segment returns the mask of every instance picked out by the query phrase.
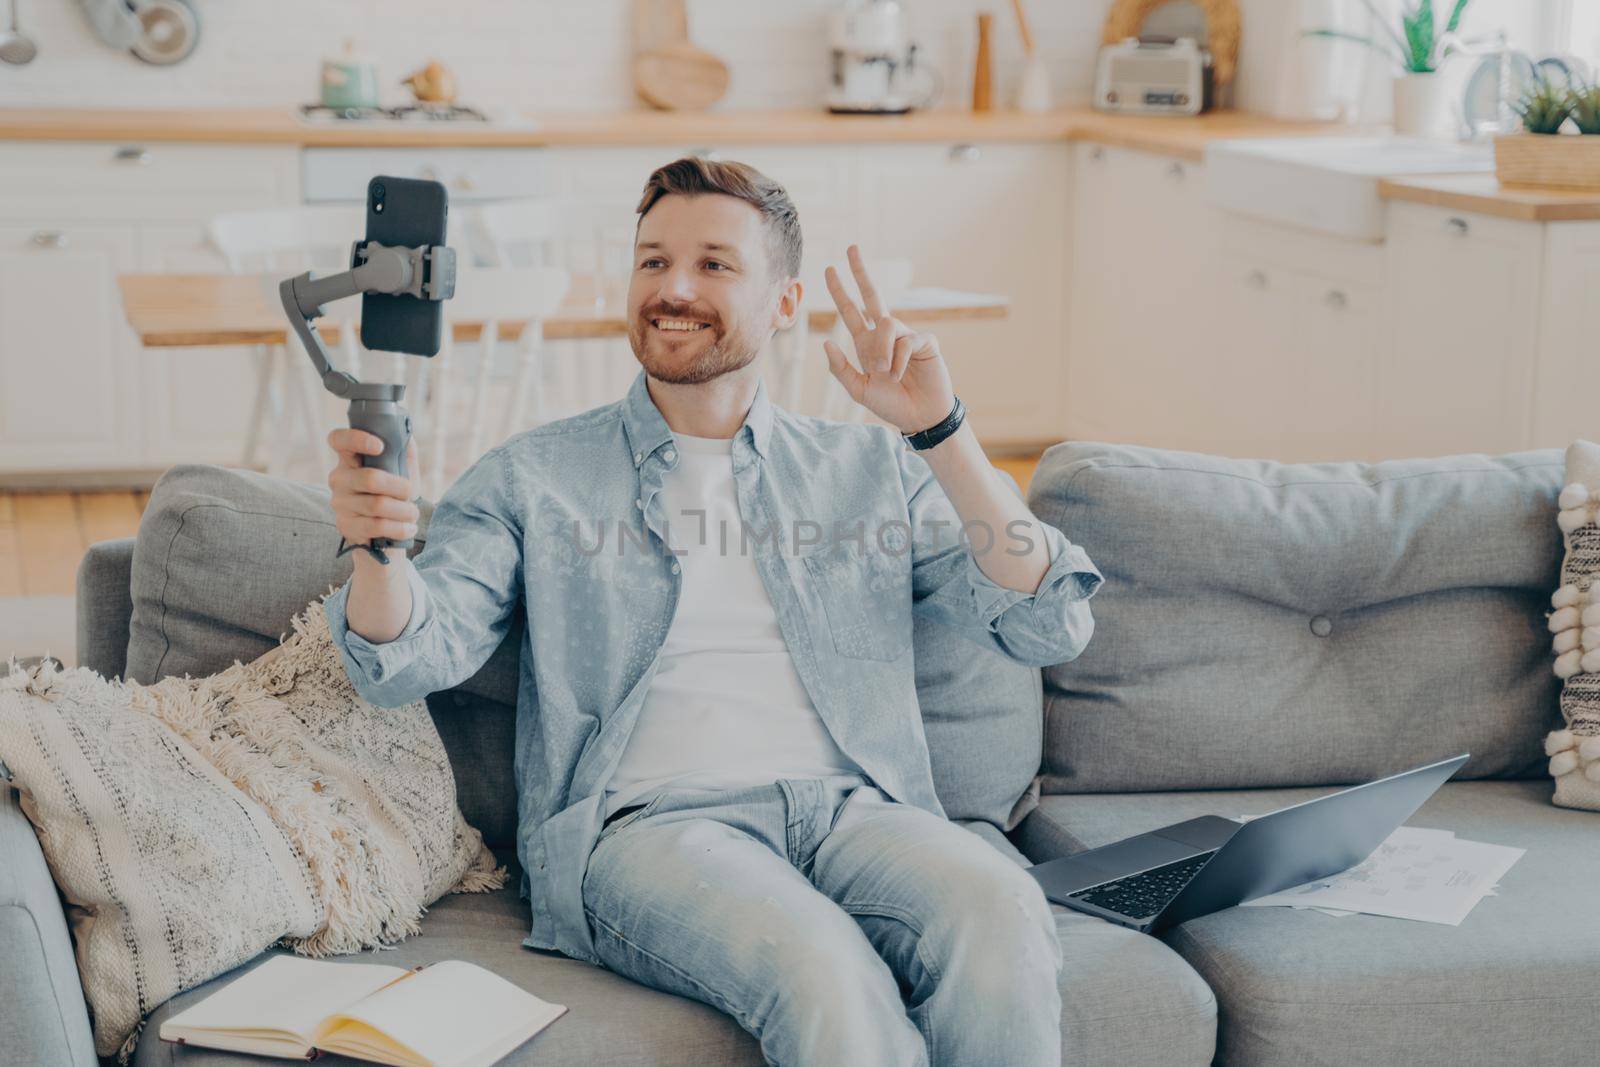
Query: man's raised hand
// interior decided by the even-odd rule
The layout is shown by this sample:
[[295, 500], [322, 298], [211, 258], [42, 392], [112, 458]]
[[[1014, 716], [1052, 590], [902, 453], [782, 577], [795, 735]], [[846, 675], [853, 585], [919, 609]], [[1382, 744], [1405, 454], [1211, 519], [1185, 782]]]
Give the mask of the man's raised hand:
[[939, 423], [948, 415], [955, 399], [948, 371], [934, 335], [915, 332], [890, 315], [870, 277], [857, 245], [850, 245], [847, 257], [861, 297], [860, 305], [850, 295], [836, 269], [830, 265], [824, 274], [828, 290], [850, 335], [859, 370], [852, 366], [841, 348], [830, 340], [823, 341], [831, 372], [852, 399], [905, 434], [914, 433]]

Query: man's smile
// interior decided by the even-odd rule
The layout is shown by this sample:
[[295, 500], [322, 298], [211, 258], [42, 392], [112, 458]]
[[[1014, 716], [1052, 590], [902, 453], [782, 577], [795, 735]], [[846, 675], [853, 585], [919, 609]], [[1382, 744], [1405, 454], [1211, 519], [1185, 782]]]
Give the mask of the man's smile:
[[695, 320], [676, 318], [651, 318], [650, 322], [656, 329], [666, 332], [697, 332], [709, 328], [710, 324], [705, 322]]

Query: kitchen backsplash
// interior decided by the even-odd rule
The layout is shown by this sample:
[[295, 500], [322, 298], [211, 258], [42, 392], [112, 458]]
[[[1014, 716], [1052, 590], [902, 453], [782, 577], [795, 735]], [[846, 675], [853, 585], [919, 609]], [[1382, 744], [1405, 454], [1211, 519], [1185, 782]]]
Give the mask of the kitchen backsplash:
[[[171, 107], [273, 106], [315, 100], [320, 59], [340, 52], [347, 37], [378, 64], [384, 103], [407, 103], [409, 95], [399, 79], [436, 56], [456, 71], [463, 104], [536, 110], [610, 110], [635, 106], [630, 77], [632, 0], [200, 0], [194, 0], [202, 21], [200, 45], [190, 58], [172, 67], [154, 68], [98, 42], [75, 0], [18, 0], [20, 25], [39, 43], [39, 56], [30, 66], [0, 68], [0, 106]], [[728, 63], [733, 80], [722, 108], [811, 107], [823, 99], [827, 72], [826, 16], [837, 0], [689, 0], [690, 36]], [[906, 0], [913, 37], [944, 77], [946, 105], [970, 99], [976, 12], [991, 9], [996, 15], [996, 88], [1002, 101], [1011, 93], [1021, 52], [1009, 5], [1001, 0]], [[1027, 9], [1043, 56], [1049, 65], [1058, 103], [1086, 103], [1092, 85], [1094, 56], [1108, 0], [1028, 0]]]

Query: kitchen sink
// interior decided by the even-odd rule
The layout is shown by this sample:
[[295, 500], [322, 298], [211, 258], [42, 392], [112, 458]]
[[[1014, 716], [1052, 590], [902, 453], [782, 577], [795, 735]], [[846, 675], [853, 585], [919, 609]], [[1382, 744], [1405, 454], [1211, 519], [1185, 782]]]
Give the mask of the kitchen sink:
[[1384, 239], [1384, 214], [1376, 187], [1381, 179], [1406, 175], [1491, 172], [1493, 168], [1492, 146], [1400, 137], [1332, 137], [1239, 139], [1211, 142], [1205, 151], [1207, 192], [1212, 202], [1227, 210], [1276, 223], [1302, 227], [1355, 240], [1376, 242]]

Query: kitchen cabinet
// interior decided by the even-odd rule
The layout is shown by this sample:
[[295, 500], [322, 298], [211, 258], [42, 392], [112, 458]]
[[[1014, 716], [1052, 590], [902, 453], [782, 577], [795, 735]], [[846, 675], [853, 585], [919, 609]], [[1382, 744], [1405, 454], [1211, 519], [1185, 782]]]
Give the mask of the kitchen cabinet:
[[1066, 434], [1072, 437], [1178, 447], [1205, 439], [1214, 424], [1203, 397], [1222, 388], [1227, 373], [1205, 341], [1217, 311], [1206, 285], [1215, 238], [1215, 213], [1203, 199], [1202, 165], [1149, 153], [1094, 145], [1077, 145], [1074, 150], [1067, 367], [1064, 402]]
[[1540, 326], [1540, 273], [1544, 226], [1413, 204], [1392, 204], [1389, 209], [1387, 255], [1389, 338], [1380, 418], [1388, 450], [1397, 455], [1433, 455], [1475, 451], [1500, 452], [1527, 447], [1532, 429], [1533, 376]]
[[857, 235], [867, 255], [910, 260], [912, 283], [1003, 294], [1012, 302], [1008, 318], [939, 323], [932, 328], [980, 437], [989, 445], [1059, 439], [1062, 430], [1061, 401], [1065, 391], [1064, 356], [1070, 179], [1065, 150], [1059, 145], [1006, 144], [869, 146], [861, 151]]
[[1542, 272], [1544, 282], [1538, 352], [1534, 377], [1534, 422], [1530, 443], [1533, 447], [1564, 447], [1577, 438], [1600, 441], [1600, 222], [1571, 222], [1548, 225]]
[[236, 460], [243, 435], [243, 411], [253, 387], [247, 351], [144, 350], [125, 324], [116, 275], [137, 270], [222, 270], [204, 243], [203, 223], [222, 211], [289, 206], [299, 202], [298, 149], [292, 146], [234, 146], [32, 142], [0, 144], [0, 473], [156, 471], [178, 461]]
[[126, 468], [139, 447], [138, 397], [139, 382], [128, 361], [130, 334], [121, 317], [115, 275], [136, 268], [136, 239], [133, 227], [96, 225], [46, 218], [26, 226], [0, 225], [0, 424], [0, 469], [50, 470], [91, 465]]

